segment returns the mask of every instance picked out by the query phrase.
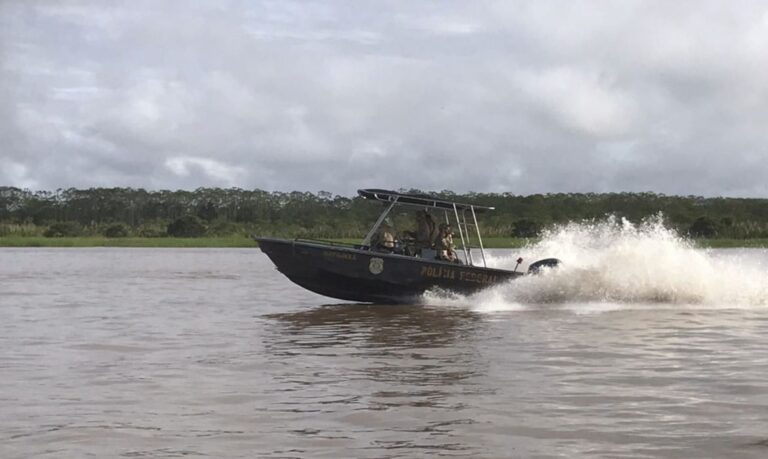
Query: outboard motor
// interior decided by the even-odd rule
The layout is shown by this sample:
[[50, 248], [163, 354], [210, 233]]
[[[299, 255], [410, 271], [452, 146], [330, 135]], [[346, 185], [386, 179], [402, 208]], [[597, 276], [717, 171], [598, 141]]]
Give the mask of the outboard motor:
[[528, 274], [539, 274], [542, 268], [555, 268], [561, 263], [559, 259], [553, 258], [547, 258], [545, 259], [539, 260], [531, 264], [528, 269]]

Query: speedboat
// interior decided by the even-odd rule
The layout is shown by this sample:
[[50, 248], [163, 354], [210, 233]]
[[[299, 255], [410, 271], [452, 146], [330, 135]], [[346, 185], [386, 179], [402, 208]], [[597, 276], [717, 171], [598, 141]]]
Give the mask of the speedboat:
[[[486, 256], [476, 215], [495, 208], [439, 199], [428, 195], [402, 193], [377, 189], [361, 189], [357, 193], [365, 199], [382, 202], [385, 208], [360, 244], [350, 244], [332, 241], [305, 239], [283, 239], [268, 237], [254, 237], [262, 251], [270, 258], [280, 272], [297, 285], [321, 295], [348, 301], [391, 304], [419, 303], [427, 291], [468, 294], [530, 274], [536, 274], [543, 268], [557, 267], [559, 261], [551, 257], [531, 264], [526, 272], [487, 267]], [[404, 232], [396, 237], [380, 238], [382, 230], [389, 228], [388, 217], [395, 207], [408, 207], [429, 216], [436, 214], [448, 225], [458, 229], [457, 244], [446, 257], [445, 245], [435, 246], [432, 241], [417, 237], [416, 232]], [[518, 266], [524, 261], [519, 257]]]

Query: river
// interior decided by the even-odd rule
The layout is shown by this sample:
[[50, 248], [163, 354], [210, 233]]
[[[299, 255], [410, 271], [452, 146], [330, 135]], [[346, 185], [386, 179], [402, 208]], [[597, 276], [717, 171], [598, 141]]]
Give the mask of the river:
[[[635, 243], [632, 251], [616, 242], [615, 249], [580, 267], [571, 259], [564, 273], [461, 298], [428, 297], [422, 306], [374, 306], [343, 303], [302, 290], [280, 275], [259, 249], [0, 249], [0, 458], [54, 457], [381, 458], [421, 457], [524, 458], [761, 458], [768, 457], [768, 302], [765, 292], [768, 252], [760, 250], [689, 251], [682, 266], [667, 252], [649, 254], [653, 270], [638, 261], [649, 248]], [[495, 260], [516, 259], [515, 251], [494, 251]]]

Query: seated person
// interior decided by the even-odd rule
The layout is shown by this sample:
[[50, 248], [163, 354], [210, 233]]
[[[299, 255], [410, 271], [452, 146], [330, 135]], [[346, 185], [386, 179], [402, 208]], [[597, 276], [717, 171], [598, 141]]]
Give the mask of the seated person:
[[453, 234], [450, 226], [445, 223], [439, 224], [439, 229], [437, 237], [435, 240], [435, 247], [437, 251], [437, 255], [438, 259], [451, 262], [458, 263], [459, 260], [455, 251], [452, 239]]
[[395, 250], [395, 235], [394, 231], [390, 226], [385, 224], [380, 227], [372, 244], [374, 248], [378, 250], [391, 251]]

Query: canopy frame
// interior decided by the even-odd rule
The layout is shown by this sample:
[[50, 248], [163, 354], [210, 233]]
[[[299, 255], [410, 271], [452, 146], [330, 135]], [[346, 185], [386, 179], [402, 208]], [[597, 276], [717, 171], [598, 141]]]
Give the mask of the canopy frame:
[[[444, 213], [446, 223], [451, 224], [449, 214], [453, 214], [458, 231], [462, 250], [466, 265], [476, 266], [472, 255], [472, 248], [479, 249], [483, 267], [487, 267], [486, 257], [482, 237], [478, 223], [476, 213], [489, 210], [494, 210], [494, 207], [482, 206], [439, 199], [426, 195], [408, 194], [385, 190], [375, 189], [362, 189], [357, 192], [363, 198], [389, 203], [376, 221], [363, 240], [362, 245], [369, 248], [373, 238], [391, 211], [396, 205], [423, 208], [442, 209]], [[473, 247], [470, 242], [470, 226], [474, 227], [479, 246]], [[471, 213], [472, 221], [467, 221], [467, 212]]]

